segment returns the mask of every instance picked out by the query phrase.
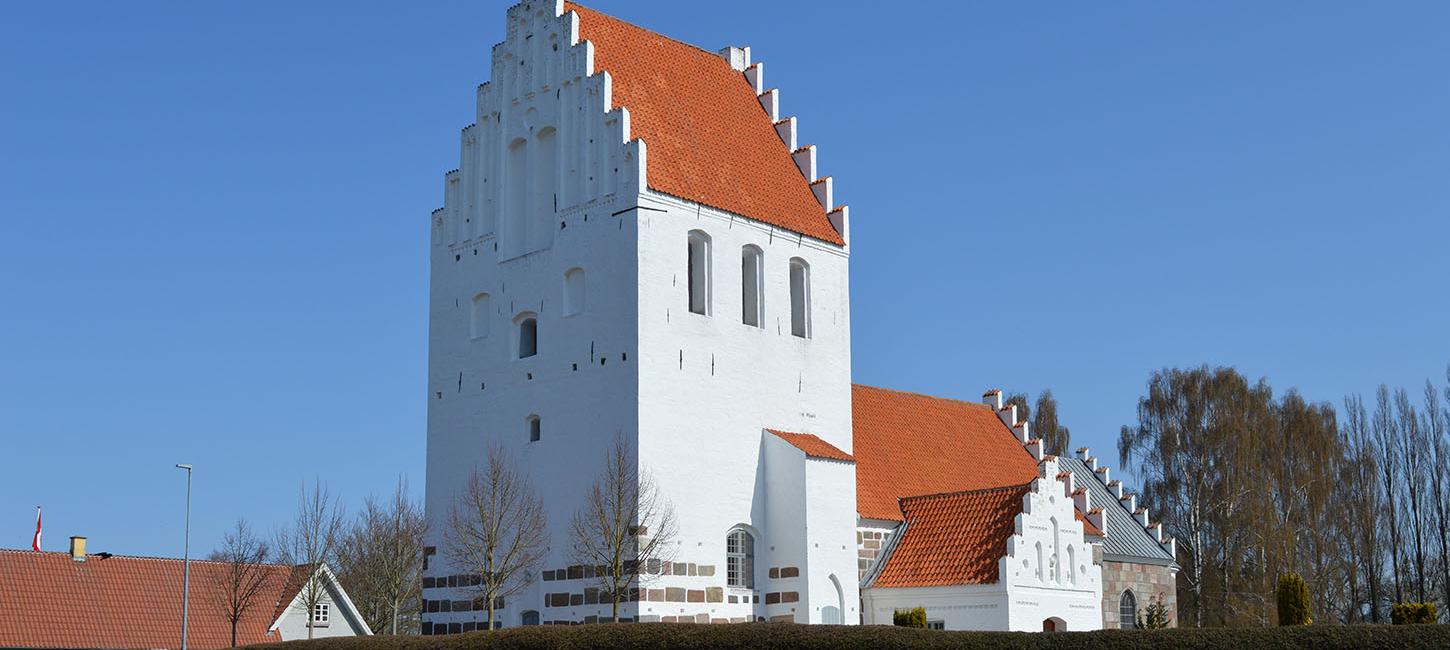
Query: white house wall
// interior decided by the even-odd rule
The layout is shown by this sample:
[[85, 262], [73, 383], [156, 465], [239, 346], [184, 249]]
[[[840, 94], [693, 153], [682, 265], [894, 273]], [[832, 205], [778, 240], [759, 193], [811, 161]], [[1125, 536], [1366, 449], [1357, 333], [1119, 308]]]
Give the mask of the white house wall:
[[964, 585], [937, 587], [888, 588], [873, 588], [862, 591], [865, 610], [863, 623], [870, 625], [892, 625], [894, 611], [923, 607], [929, 621], [942, 621], [945, 630], [1005, 631], [1009, 629], [1007, 613], [1009, 600], [1006, 591], [1001, 585]]

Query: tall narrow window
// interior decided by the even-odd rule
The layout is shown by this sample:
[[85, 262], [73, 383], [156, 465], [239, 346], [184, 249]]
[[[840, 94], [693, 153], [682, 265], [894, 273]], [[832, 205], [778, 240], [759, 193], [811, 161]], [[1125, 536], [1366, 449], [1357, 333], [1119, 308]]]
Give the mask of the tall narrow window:
[[701, 231], [690, 231], [688, 238], [687, 285], [689, 310], [695, 314], [709, 315], [710, 299], [710, 237]]
[[1119, 617], [1119, 625], [1120, 629], [1134, 629], [1136, 626], [1136, 599], [1131, 590], [1125, 590], [1120, 598]]
[[575, 267], [566, 272], [564, 276], [563, 309], [563, 316], [570, 316], [584, 312], [586, 287], [585, 284], [585, 273], [583, 269]]
[[746, 245], [742, 250], [741, 266], [742, 274], [741, 278], [742, 286], [742, 322], [747, 325], [758, 327], [762, 326], [763, 321], [762, 252], [759, 248], [752, 245]]
[[537, 319], [531, 314], [526, 314], [516, 319], [517, 324], [517, 350], [519, 359], [535, 356], [538, 349], [537, 326]]
[[805, 261], [799, 258], [791, 258], [790, 266], [791, 333], [795, 336], [803, 338], [810, 338], [810, 286], [809, 267]]
[[526, 426], [528, 434], [528, 438], [530, 442], [541, 441], [541, 420], [539, 416], [535, 415], [531, 415], [526, 418]]
[[746, 530], [742, 528], [734, 528], [727, 534], [726, 567], [727, 586], [739, 588], [753, 588], [753, 566], [754, 544], [753, 536]]
[[485, 293], [479, 293], [473, 297], [470, 312], [470, 338], [481, 338], [487, 336], [489, 332], [489, 295]]

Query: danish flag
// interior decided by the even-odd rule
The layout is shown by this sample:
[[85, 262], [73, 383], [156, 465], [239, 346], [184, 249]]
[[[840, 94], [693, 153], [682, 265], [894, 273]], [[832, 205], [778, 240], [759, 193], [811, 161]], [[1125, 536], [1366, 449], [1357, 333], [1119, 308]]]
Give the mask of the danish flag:
[[37, 516], [36, 527], [33, 539], [32, 548], [36, 553], [41, 551], [42, 530], [41, 527], [41, 507], [37, 505]]

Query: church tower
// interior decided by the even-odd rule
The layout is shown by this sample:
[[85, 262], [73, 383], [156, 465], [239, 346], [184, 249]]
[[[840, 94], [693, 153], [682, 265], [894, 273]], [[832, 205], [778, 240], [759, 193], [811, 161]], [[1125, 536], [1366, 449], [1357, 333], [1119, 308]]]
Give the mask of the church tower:
[[533, 586], [498, 612], [504, 625], [593, 621], [609, 614], [581, 567], [570, 567], [568, 522], [602, 468], [605, 451], [621, 435], [674, 510], [679, 529], [666, 567], [645, 577], [623, 616], [636, 621], [738, 621], [858, 622], [856, 492], [851, 430], [847, 209], [833, 205], [831, 180], [815, 173], [816, 148], [796, 143], [796, 119], [779, 115], [779, 91], [765, 87], [763, 66], [744, 47], [708, 52], [561, 0], [526, 0], [507, 10], [507, 39], [493, 48], [491, 80], [478, 88], [475, 122], [461, 130], [461, 165], [444, 176], [444, 207], [432, 213], [426, 506], [433, 552], [424, 575], [425, 634], [483, 629], [469, 577], [449, 560], [443, 534], [454, 498], [493, 444], [502, 445], [529, 475], [549, 514], [550, 548]]

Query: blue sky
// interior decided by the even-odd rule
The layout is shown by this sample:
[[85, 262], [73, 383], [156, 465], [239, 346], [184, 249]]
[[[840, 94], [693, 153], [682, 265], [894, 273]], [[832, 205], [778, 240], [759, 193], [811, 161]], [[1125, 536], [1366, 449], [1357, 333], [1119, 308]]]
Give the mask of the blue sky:
[[[805, 140], [820, 145], [820, 166], [852, 209], [853, 367], [855, 381], [974, 400], [984, 389], [1055, 390], [1074, 440], [1110, 457], [1119, 426], [1131, 422], [1148, 373], [1163, 366], [1225, 364], [1322, 401], [1387, 384], [1443, 383], [1450, 347], [1450, 4], [1436, 2], [992, 3], [595, 2], [594, 7], [708, 49], [750, 44]], [[47, 549], [63, 550], [66, 535], [87, 534], [98, 552], [180, 555], [183, 477], [174, 462], [197, 466], [193, 547], [205, 553], [236, 516], [267, 532], [290, 516], [300, 482], [320, 476], [352, 506], [407, 474], [418, 493], [423, 485], [428, 212], [441, 204], [441, 173], [457, 166], [457, 131], [470, 120], [474, 87], [487, 79], [490, 46], [502, 39], [505, 1], [409, 3], [23, 3], [0, 8], [0, 547], [27, 547], [36, 503], [46, 504]]]

